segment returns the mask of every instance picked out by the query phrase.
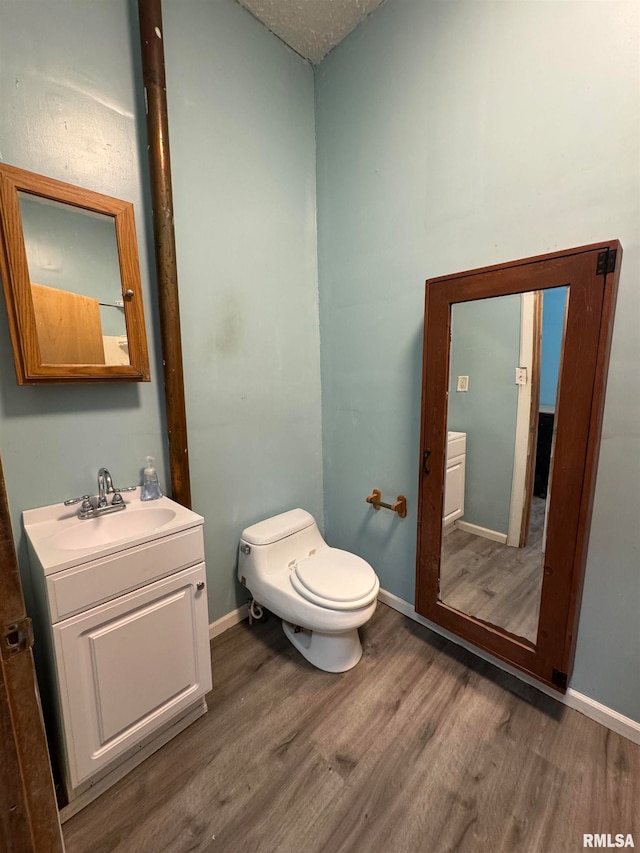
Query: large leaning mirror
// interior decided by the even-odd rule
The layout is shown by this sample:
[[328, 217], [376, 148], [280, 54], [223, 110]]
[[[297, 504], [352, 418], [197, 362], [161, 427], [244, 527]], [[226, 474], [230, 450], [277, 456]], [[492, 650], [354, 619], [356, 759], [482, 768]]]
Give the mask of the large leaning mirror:
[[0, 271], [5, 296], [18, 383], [121, 381], [149, 381], [149, 368], [133, 208], [132, 204], [0, 163], [0, 221], [2, 236], [0, 251]]
[[559, 690], [564, 690], [571, 670], [586, 553], [615, 296], [622, 249], [616, 241], [427, 281], [416, 611]]

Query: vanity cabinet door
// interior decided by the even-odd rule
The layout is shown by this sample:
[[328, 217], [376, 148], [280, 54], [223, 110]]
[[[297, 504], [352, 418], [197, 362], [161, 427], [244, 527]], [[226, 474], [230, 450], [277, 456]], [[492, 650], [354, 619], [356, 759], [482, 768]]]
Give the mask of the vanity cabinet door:
[[189, 708], [211, 688], [207, 606], [204, 562], [53, 626], [69, 784], [75, 788], [167, 722]]
[[449, 525], [459, 518], [464, 514], [465, 465], [466, 456], [462, 455], [449, 460], [448, 458], [445, 478], [444, 497], [443, 526]]

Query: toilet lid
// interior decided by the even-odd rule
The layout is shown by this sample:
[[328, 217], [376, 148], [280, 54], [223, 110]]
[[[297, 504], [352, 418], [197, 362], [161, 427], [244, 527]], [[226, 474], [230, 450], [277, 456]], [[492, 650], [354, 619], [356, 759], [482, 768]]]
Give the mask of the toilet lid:
[[338, 609], [355, 609], [366, 605], [376, 597], [379, 587], [379, 581], [371, 566], [363, 559], [349, 552], [331, 548], [326, 548], [319, 552], [298, 562], [291, 573], [291, 581], [298, 592], [306, 598], [314, 602]]

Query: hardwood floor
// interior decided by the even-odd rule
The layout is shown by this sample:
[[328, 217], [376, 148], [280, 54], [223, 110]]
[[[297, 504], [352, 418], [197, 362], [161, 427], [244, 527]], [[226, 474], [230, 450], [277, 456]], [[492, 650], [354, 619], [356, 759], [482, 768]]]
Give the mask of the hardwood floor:
[[441, 600], [457, 610], [503, 628], [510, 633], [536, 643], [543, 575], [542, 537], [546, 501], [533, 497], [528, 544], [522, 548], [511, 547], [458, 529], [451, 530], [443, 535], [440, 583]]
[[64, 826], [67, 853], [157, 853], [275, 851], [282, 853], [444, 853], [449, 850], [476, 853], [566, 853], [583, 850], [583, 833], [633, 833], [636, 846], [640, 843], [640, 748], [495, 668], [382, 604], [362, 631], [364, 656], [348, 674], [332, 675], [313, 668], [288, 643], [275, 616], [250, 628], [245, 621], [212, 641], [213, 691], [208, 695], [209, 712]]

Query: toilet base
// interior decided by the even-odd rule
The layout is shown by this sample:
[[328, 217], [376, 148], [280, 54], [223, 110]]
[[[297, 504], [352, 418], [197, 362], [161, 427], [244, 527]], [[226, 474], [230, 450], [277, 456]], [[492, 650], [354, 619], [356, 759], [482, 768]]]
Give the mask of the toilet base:
[[297, 633], [294, 624], [282, 620], [283, 631], [292, 644], [311, 664], [324, 671], [337, 673], [349, 670], [358, 663], [362, 655], [362, 649], [357, 628], [341, 633], [326, 633], [300, 628]]

